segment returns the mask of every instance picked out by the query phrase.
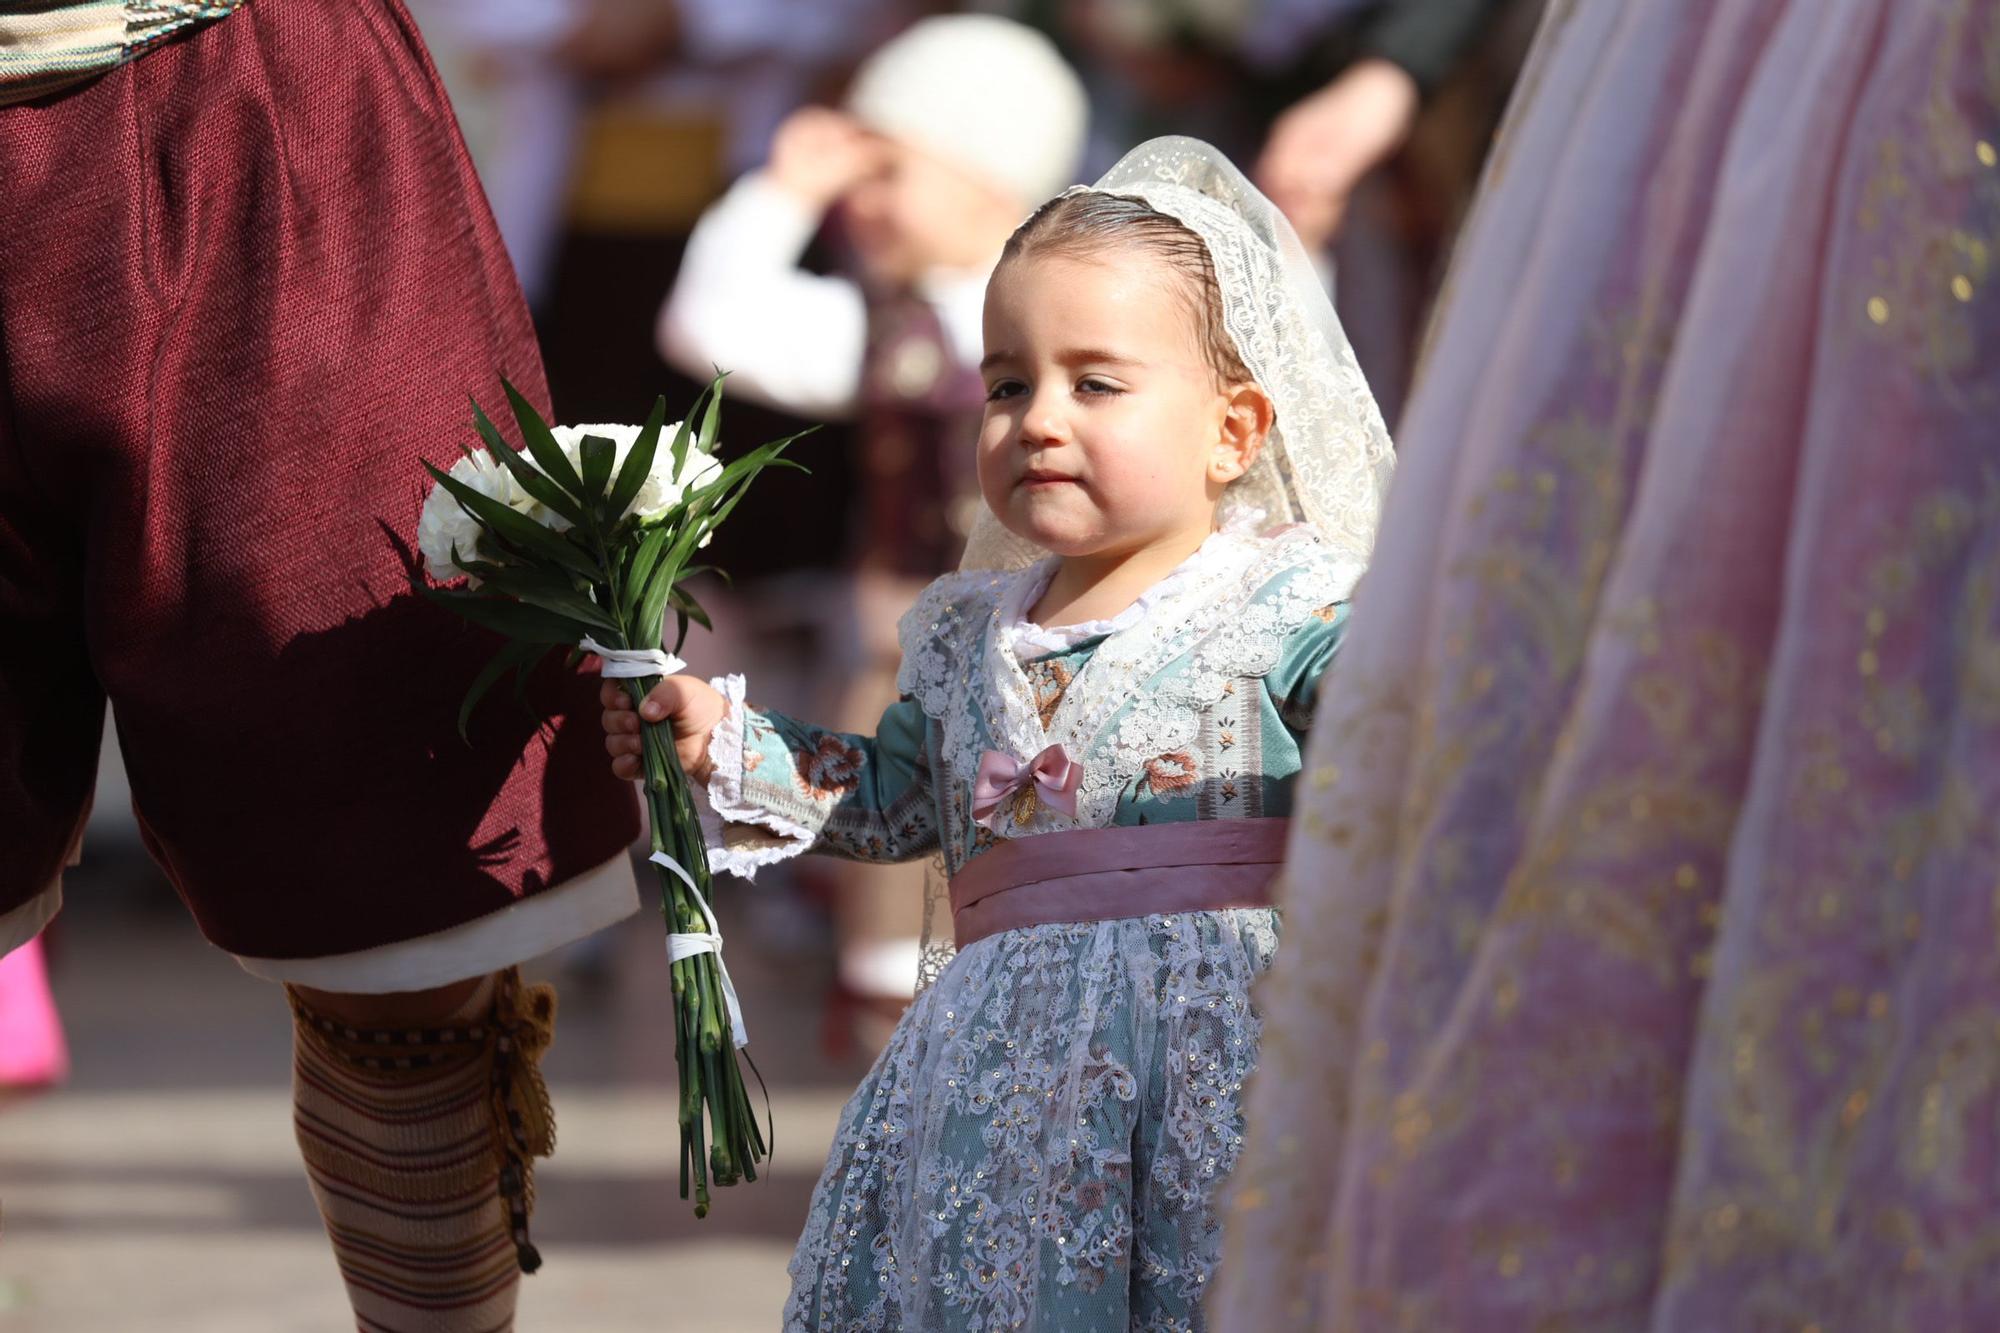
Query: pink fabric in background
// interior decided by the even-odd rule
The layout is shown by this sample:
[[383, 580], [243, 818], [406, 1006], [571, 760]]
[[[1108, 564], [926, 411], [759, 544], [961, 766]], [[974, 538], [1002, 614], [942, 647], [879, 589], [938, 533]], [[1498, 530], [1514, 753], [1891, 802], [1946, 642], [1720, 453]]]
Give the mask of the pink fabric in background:
[[67, 1076], [69, 1065], [66, 1043], [46, 975], [42, 942], [38, 939], [0, 958], [0, 1089], [44, 1086], [62, 1081]]
[[1286, 938], [1261, 999], [1267, 1022], [1214, 1313], [1219, 1329], [1889, 1333], [2000, 1328], [2000, 150], [2000, 8], [1990, 0], [1576, 0], [1555, 5], [1457, 260], [1400, 445], [1404, 457], [1348, 639], [1326, 685], [1283, 883]]

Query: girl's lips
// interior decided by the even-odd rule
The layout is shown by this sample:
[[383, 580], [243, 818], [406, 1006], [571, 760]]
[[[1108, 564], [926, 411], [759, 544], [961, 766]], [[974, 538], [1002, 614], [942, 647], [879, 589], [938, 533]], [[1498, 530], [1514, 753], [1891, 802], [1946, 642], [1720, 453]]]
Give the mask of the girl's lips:
[[1018, 484], [1025, 487], [1037, 488], [1063, 484], [1075, 484], [1077, 479], [1071, 475], [1048, 472], [1031, 471], [1023, 474]]

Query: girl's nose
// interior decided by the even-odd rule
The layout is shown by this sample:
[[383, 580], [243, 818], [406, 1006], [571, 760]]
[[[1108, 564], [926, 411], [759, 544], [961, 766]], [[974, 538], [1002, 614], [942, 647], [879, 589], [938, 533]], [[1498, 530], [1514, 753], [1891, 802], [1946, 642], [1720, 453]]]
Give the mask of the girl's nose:
[[1066, 443], [1070, 436], [1067, 422], [1055, 402], [1046, 400], [1038, 394], [1029, 404], [1023, 415], [1018, 442], [1023, 448], [1036, 449]]

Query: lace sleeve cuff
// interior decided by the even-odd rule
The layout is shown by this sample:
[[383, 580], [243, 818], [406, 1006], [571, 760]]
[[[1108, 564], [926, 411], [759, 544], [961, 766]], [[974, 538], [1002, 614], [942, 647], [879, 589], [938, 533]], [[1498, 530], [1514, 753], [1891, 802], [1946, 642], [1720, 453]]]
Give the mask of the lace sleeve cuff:
[[758, 867], [786, 860], [812, 849], [816, 840], [814, 832], [758, 803], [746, 790], [748, 774], [756, 761], [746, 749], [747, 719], [751, 710], [745, 701], [745, 680], [738, 674], [711, 679], [711, 685], [723, 694], [729, 706], [726, 715], [710, 736], [708, 755], [712, 765], [703, 817], [710, 868], [751, 879]]

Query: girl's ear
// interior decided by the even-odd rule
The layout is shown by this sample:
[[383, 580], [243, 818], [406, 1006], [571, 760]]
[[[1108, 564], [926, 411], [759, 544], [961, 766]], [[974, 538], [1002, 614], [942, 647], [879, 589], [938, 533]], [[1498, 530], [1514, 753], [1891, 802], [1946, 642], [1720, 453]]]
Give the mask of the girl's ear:
[[1221, 427], [1208, 466], [1208, 479], [1219, 485], [1226, 485], [1246, 473], [1254, 463], [1275, 420], [1274, 405], [1266, 392], [1253, 381], [1227, 387]]

